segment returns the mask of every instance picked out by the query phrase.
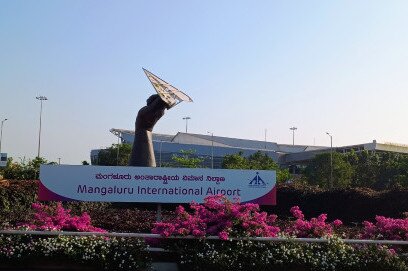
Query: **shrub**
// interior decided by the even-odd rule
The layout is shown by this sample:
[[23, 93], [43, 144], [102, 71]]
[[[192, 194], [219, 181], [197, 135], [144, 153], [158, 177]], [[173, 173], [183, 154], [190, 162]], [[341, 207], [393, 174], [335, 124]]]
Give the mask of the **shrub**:
[[[278, 185], [278, 204], [274, 206], [262, 206], [261, 210], [276, 214], [281, 218], [286, 218], [291, 216], [289, 211], [291, 207], [296, 205], [300, 206], [306, 217], [317, 217], [322, 213], [327, 213], [329, 220], [339, 219], [346, 225], [354, 225], [354, 222], [361, 223], [366, 220], [373, 221], [377, 215], [396, 218], [401, 217], [403, 212], [408, 211], [408, 189], [381, 191], [381, 192], [370, 189], [351, 189], [328, 191], [316, 187], [293, 185]], [[155, 212], [142, 210], [133, 206], [129, 207], [117, 206], [116, 204], [77, 202], [64, 203], [64, 207], [69, 205], [73, 213], [78, 214], [86, 210], [93, 220], [95, 225], [101, 227], [118, 231], [132, 231], [139, 230], [149, 233], [155, 220]], [[38, 181], [8, 181], [0, 181], [0, 225], [7, 223], [14, 224], [22, 221], [26, 221], [31, 211], [31, 204], [35, 202], [37, 197]]]
[[[176, 219], [166, 222], [155, 223], [152, 233], [158, 233], [166, 237], [173, 235], [191, 235], [201, 237], [212, 235], [218, 235], [222, 240], [226, 240], [231, 236], [251, 236], [274, 237], [282, 230], [274, 224], [277, 220], [277, 215], [269, 215], [265, 212], [260, 212], [258, 204], [241, 204], [237, 201], [231, 202], [224, 196], [220, 195], [206, 197], [203, 204], [191, 203], [189, 208], [193, 211], [191, 214], [181, 206], [176, 208]], [[320, 214], [317, 218], [313, 218], [306, 220], [302, 212], [298, 206], [291, 207], [291, 213], [296, 220], [285, 224], [284, 232], [290, 236], [303, 237], [322, 237], [332, 235], [334, 228], [341, 226], [342, 222], [337, 219], [331, 223], [326, 222], [327, 214]]]
[[[92, 219], [94, 225], [111, 231], [124, 232], [141, 232], [150, 233], [153, 226], [156, 221], [156, 211], [138, 209], [136, 208], [115, 208], [111, 207], [104, 210], [94, 210], [90, 212]], [[163, 215], [167, 216], [168, 212], [163, 211]]]
[[85, 212], [78, 216], [74, 216], [70, 214], [71, 210], [70, 209], [66, 209], [62, 206], [61, 202], [57, 202], [56, 206], [49, 206], [39, 203], [33, 203], [32, 207], [35, 211], [30, 221], [27, 223], [22, 224], [23, 227], [27, 227], [32, 230], [57, 230], [89, 232], [105, 232], [105, 230], [95, 227], [91, 225], [91, 219], [89, 215]]
[[0, 262], [4, 264], [24, 266], [31, 266], [43, 261], [48, 262], [60, 263], [65, 261], [69, 263], [75, 263], [89, 265], [109, 270], [147, 270], [152, 263], [145, 244], [142, 240], [133, 238], [116, 238], [94, 237], [83, 237], [63, 236], [43, 238], [33, 238], [29, 236], [7, 235], [0, 235]]
[[380, 239], [393, 240], [408, 240], [408, 218], [401, 219], [387, 218], [383, 216], [376, 216], [375, 221], [377, 222], [373, 223], [368, 221], [364, 221], [363, 224], [364, 227], [361, 235], [364, 238]]
[[[69, 202], [64, 204], [65, 207], [71, 209], [73, 214], [81, 214], [86, 211], [91, 216], [93, 225], [110, 231], [121, 232], [131, 232], [150, 233], [157, 218], [157, 210], [145, 209], [151, 207], [144, 204], [122, 203], [94, 202]], [[162, 210], [162, 219], [170, 219], [170, 217], [174, 217], [174, 211]], [[140, 207], [135, 207], [135, 205]]]
[[339, 219], [343, 221], [345, 225], [352, 225], [355, 223], [361, 223], [366, 220], [374, 221], [377, 214], [387, 217], [392, 217], [397, 218], [402, 216], [402, 213], [408, 211], [408, 189], [388, 190], [378, 191], [367, 188], [355, 188], [334, 190], [330, 191], [315, 187], [294, 185], [278, 185], [277, 190], [278, 200], [276, 206], [262, 206], [262, 210], [275, 214], [282, 218], [291, 216], [289, 211], [291, 207], [296, 205], [300, 206], [306, 217], [316, 217], [322, 213], [327, 213], [330, 220]]
[[206, 197], [203, 204], [191, 203], [189, 208], [193, 211], [191, 214], [180, 205], [176, 210], [176, 217], [173, 221], [156, 223], [152, 231], [154, 233], [158, 233], [166, 237], [173, 235], [191, 235], [201, 237], [208, 235], [218, 235], [222, 240], [226, 240], [231, 236], [275, 236], [281, 230], [277, 227], [272, 225], [275, 221], [277, 217], [273, 215], [268, 216], [266, 212], [260, 212], [258, 204], [241, 204], [237, 201], [232, 202], [222, 195], [215, 195]]
[[18, 180], [33, 180], [39, 178], [39, 170], [41, 164], [57, 164], [54, 162], [49, 162], [43, 158], [38, 157], [27, 161], [23, 160], [20, 162], [13, 162], [12, 158], [8, 159], [6, 166], [3, 171], [3, 176], [5, 179]]
[[271, 243], [255, 242], [246, 240], [236, 241], [227, 241], [195, 240], [195, 242], [187, 241], [177, 241], [172, 248], [177, 250], [179, 254], [179, 262], [184, 270], [211, 270], [215, 271], [222, 270], [255, 270], [259, 271], [268, 270], [351, 270], [380, 270], [384, 271], [389, 270], [407, 270], [406, 262], [391, 251], [385, 247], [377, 246], [365, 246], [355, 247], [345, 244], [334, 235], [328, 239], [329, 242], [325, 244], [284, 242], [285, 243]]
[[292, 214], [296, 219], [294, 222], [290, 223], [289, 227], [285, 228], [285, 232], [292, 236], [303, 238], [312, 238], [328, 236], [332, 235], [334, 227], [340, 227], [343, 223], [337, 219], [330, 224], [326, 222], [327, 216], [326, 214], [321, 214], [316, 218], [312, 218], [309, 220], [305, 220], [303, 213], [298, 206], [294, 206], [290, 210]]
[[[66, 202], [62, 205], [72, 210], [70, 214], [80, 215], [86, 211], [92, 219], [93, 225], [99, 227], [113, 231], [126, 232], [150, 232], [156, 219], [156, 212], [152, 210], [144, 210], [146, 209], [132, 207], [103, 202]], [[38, 181], [33, 180], [29, 181], [6, 180], [0, 182], [0, 228], [9, 227], [25, 221], [29, 221], [32, 217], [33, 213], [32, 204], [37, 201]], [[163, 211], [163, 218], [174, 216], [174, 212]], [[56, 205], [52, 202], [44, 202], [43, 205]]]
[[33, 181], [29, 182], [23, 181], [2, 181], [0, 184], [0, 228], [1, 228], [9, 224], [15, 224], [22, 221], [27, 221], [31, 214], [31, 205], [36, 199], [37, 186], [37, 182]]

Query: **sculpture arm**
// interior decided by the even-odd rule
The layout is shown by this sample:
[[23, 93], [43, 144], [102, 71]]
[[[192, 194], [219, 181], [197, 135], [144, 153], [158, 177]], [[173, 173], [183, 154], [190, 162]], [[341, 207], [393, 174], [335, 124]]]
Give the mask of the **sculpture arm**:
[[151, 96], [147, 100], [147, 105], [140, 109], [137, 116], [135, 124], [135, 135], [131, 155], [129, 162], [129, 166], [156, 167], [152, 138], [152, 131], [154, 126], [157, 122], [164, 114], [165, 109], [168, 107], [166, 103], [162, 101], [160, 97], [156, 94]]
[[153, 167], [156, 167], [155, 157], [154, 152], [152, 140], [152, 132], [147, 130], [135, 130], [135, 136], [132, 148], [131, 157], [129, 162], [129, 166]]

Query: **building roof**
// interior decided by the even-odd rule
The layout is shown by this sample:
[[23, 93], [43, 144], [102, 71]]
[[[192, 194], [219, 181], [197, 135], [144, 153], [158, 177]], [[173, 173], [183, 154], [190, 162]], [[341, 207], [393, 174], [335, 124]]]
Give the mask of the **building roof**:
[[[234, 138], [218, 136], [213, 136], [209, 134], [196, 134], [179, 132], [175, 135], [161, 134], [153, 133], [153, 142], [155, 150], [159, 150], [165, 152], [177, 152], [181, 149], [187, 150], [191, 149], [196, 151], [200, 155], [209, 155], [222, 156], [242, 152], [245, 156], [250, 155], [258, 151], [262, 151], [266, 153], [280, 164], [287, 165], [302, 164], [312, 159], [318, 154], [330, 152], [330, 147], [324, 146], [293, 145], [287, 144], [279, 144], [275, 142], [268, 142], [257, 140]], [[333, 150], [337, 152], [346, 153], [352, 151], [360, 152], [364, 150], [371, 151], [382, 151], [408, 154], [408, 145], [389, 143], [378, 143], [374, 140], [373, 142], [339, 147], [334, 147]], [[110, 131], [121, 139], [123, 143], [133, 143], [134, 137], [134, 131], [122, 129], [111, 129]], [[91, 155], [97, 154], [97, 150], [93, 150]]]
[[[217, 136], [213, 136], [209, 134], [196, 134], [179, 132], [175, 135], [157, 134], [153, 132], [153, 141], [172, 142], [182, 144], [192, 144], [196, 145], [224, 147], [261, 150], [273, 151], [279, 153], [292, 153], [303, 152], [309, 150], [315, 150], [328, 148], [321, 146], [296, 145], [280, 144], [273, 142], [245, 139]], [[121, 129], [111, 129], [110, 131], [114, 134], [121, 137], [123, 142], [132, 143], [134, 136], [134, 131]]]

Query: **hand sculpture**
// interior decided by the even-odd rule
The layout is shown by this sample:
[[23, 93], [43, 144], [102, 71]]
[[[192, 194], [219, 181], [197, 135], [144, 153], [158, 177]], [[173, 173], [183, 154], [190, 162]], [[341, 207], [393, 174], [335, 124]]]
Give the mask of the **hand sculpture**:
[[135, 136], [132, 149], [131, 157], [129, 163], [130, 167], [131, 166], [156, 167], [156, 165], [153, 147], [152, 138], [152, 131], [154, 126], [157, 122], [164, 114], [166, 108], [168, 108], [167, 104], [163, 102], [159, 95], [156, 94], [149, 97], [146, 101], [147, 105], [140, 109], [137, 116], [135, 124]]

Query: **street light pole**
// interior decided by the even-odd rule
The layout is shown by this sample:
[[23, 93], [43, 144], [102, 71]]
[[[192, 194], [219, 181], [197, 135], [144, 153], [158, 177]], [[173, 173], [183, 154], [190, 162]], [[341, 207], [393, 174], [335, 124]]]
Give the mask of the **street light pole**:
[[330, 149], [330, 189], [334, 188], [333, 187], [333, 150], [332, 139], [332, 135], [328, 132], [325, 133], [330, 137], [331, 146]]
[[297, 127], [291, 127], [288, 129], [292, 130], [292, 144], [294, 145], [295, 130], [297, 130]]
[[188, 131], [188, 120], [192, 119], [191, 118], [187, 116], [182, 118], [184, 119], [183, 120], [187, 121], [186, 122], [186, 129], [185, 130], [187, 134]]
[[162, 167], [162, 146], [163, 140], [160, 141], [159, 156], [159, 167]]
[[265, 145], [265, 151], [267, 148], [267, 129], [265, 129], [265, 135], [264, 139]]
[[211, 134], [212, 147], [211, 150], [211, 167], [213, 170], [214, 166], [214, 145], [213, 134], [214, 133], [210, 132], [207, 131], [208, 134]]
[[120, 149], [119, 151], [120, 145], [120, 134], [118, 134], [118, 138], [117, 149], [117, 166], [119, 166], [119, 153]]
[[8, 120], [9, 119], [5, 119], [1, 121], [1, 127], [0, 131], [1, 129], [0, 136], [0, 155], [1, 153], [1, 148], [2, 138], [3, 126], [4, 122]]
[[40, 156], [41, 138], [41, 133], [42, 117], [42, 107], [43, 101], [48, 100], [47, 97], [43, 96], [37, 96], [36, 99], [39, 100], [40, 100], [40, 115], [39, 132], [38, 149], [37, 157], [39, 158]]

